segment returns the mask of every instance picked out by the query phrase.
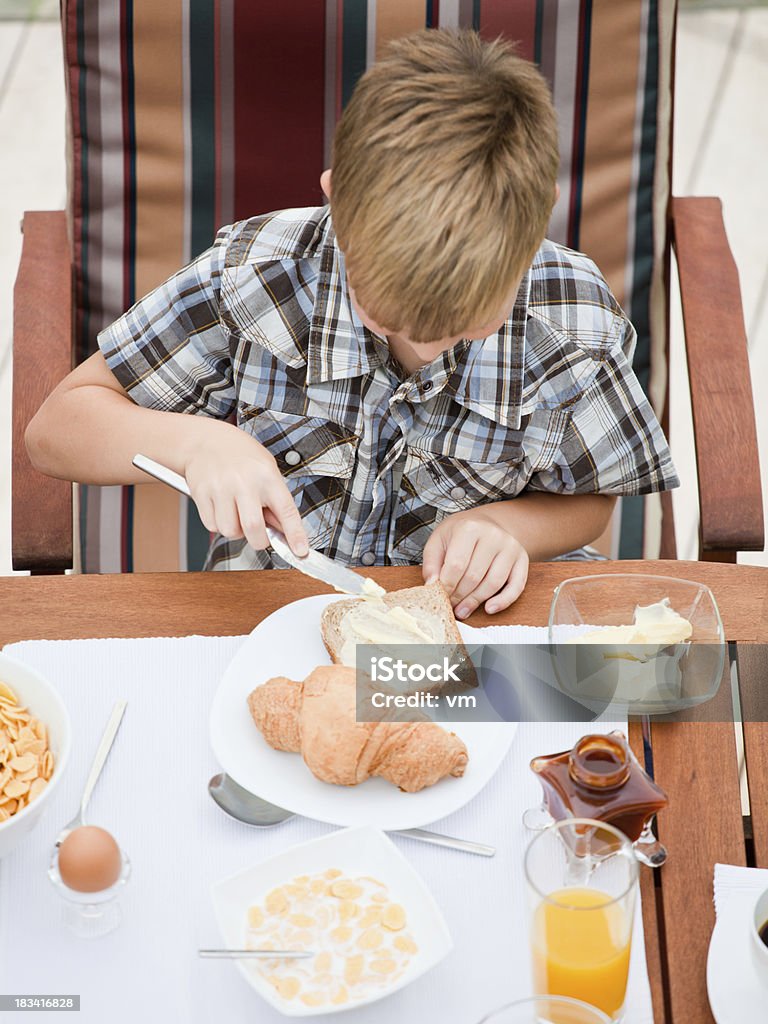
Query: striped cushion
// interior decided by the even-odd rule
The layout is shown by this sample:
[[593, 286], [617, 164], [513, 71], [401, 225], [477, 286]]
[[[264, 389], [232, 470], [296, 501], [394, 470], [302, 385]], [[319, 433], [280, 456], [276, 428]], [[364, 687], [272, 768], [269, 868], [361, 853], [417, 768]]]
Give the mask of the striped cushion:
[[[520, 53], [537, 61], [551, 84], [560, 119], [561, 197], [553, 215], [549, 236], [592, 255], [639, 331], [636, 370], [658, 399], [649, 377], [652, 347], [654, 374], [663, 383], [665, 213], [668, 184], [671, 46], [676, 0], [385, 0], [293, 0], [289, 3], [243, 0], [63, 0], [71, 137], [69, 205], [76, 276], [76, 333], [79, 358], [94, 350], [97, 331], [212, 241], [218, 225], [271, 209], [320, 203], [319, 174], [328, 161], [335, 122], [356, 81], [387, 40], [425, 26], [474, 26], [488, 39], [501, 35], [519, 41]], [[142, 488], [88, 489], [81, 497], [83, 569], [90, 571], [198, 568], [208, 541], [193, 509], [167, 490], [151, 485]], [[639, 555], [641, 507], [625, 500], [623, 555]]]

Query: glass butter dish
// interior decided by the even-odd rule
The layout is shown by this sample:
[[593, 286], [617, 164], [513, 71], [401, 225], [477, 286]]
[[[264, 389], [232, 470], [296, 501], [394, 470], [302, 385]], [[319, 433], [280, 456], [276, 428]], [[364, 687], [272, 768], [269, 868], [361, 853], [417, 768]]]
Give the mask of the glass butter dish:
[[714, 710], [705, 707], [716, 696], [724, 676], [726, 645], [722, 622], [713, 594], [704, 584], [675, 577], [640, 573], [605, 573], [567, 579], [555, 588], [550, 610], [548, 638], [555, 684], [560, 691], [597, 715], [611, 722], [629, 715], [667, 715], [696, 710], [696, 718], [704, 720]]

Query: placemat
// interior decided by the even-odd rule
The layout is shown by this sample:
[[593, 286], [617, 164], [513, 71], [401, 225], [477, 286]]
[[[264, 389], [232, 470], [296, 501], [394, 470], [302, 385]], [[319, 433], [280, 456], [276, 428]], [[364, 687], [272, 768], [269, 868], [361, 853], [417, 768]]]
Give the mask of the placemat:
[[[252, 829], [228, 818], [211, 802], [205, 785], [217, 768], [207, 741], [208, 710], [221, 673], [244, 638], [194, 637], [164, 639], [26, 642], [5, 647], [5, 653], [42, 672], [57, 686], [73, 718], [73, 749], [70, 765], [53, 801], [33, 833], [0, 864], [0, 992], [81, 994], [81, 1022], [181, 1021], [196, 1024], [275, 1024], [286, 1019], [263, 1003], [230, 962], [200, 961], [195, 950], [220, 944], [209, 893], [211, 883], [302, 841], [330, 832], [330, 826], [299, 817], [267, 830]], [[520, 820], [524, 809], [539, 802], [539, 785], [527, 766], [532, 755], [569, 748], [584, 730], [584, 724], [522, 724], [501, 770], [470, 804], [430, 828], [497, 846], [497, 856], [487, 859], [427, 846], [394, 834], [394, 840], [421, 875], [444, 912], [455, 946], [443, 963], [397, 994], [345, 1016], [356, 1024], [424, 1023], [474, 1024], [496, 1006], [531, 993], [522, 860], [529, 837]], [[78, 940], [63, 927], [61, 903], [46, 875], [53, 841], [76, 809], [94, 751], [113, 704], [120, 697], [129, 701], [122, 727], [90, 805], [88, 820], [111, 831], [132, 860], [132, 876], [121, 897], [124, 920], [119, 930], [99, 939]], [[625, 1024], [646, 1024], [653, 1021], [640, 914], [638, 905]], [[29, 1023], [43, 1014], [10, 1012], [3, 1019]], [[545, 640], [546, 630], [525, 631], [529, 639]], [[615, 726], [600, 722], [601, 731]]]

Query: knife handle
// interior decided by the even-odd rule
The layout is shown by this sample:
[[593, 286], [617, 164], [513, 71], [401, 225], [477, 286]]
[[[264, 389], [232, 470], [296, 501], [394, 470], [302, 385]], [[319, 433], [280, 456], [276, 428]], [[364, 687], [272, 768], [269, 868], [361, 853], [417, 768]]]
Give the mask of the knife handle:
[[[160, 482], [164, 483], [186, 496], [191, 497], [190, 489], [184, 477], [162, 464], [142, 454], [136, 454], [132, 460], [134, 466]], [[291, 551], [283, 534], [267, 525], [266, 530], [269, 541], [284, 558], [283, 549], [293, 558], [297, 557]]]
[[163, 483], [173, 488], [186, 496], [191, 497], [191, 493], [185, 478], [169, 468], [141, 454], [136, 454], [132, 460], [134, 466]]
[[[358, 595], [362, 592], [363, 578], [354, 573], [346, 567], [337, 565], [321, 553], [311, 549], [307, 555], [303, 556], [296, 555], [290, 547], [284, 535], [278, 530], [266, 524], [266, 533], [271, 547], [281, 558], [294, 568], [343, 592]], [[142, 454], [136, 454], [132, 460], [134, 466], [159, 481], [190, 497], [190, 490], [184, 477], [169, 468]], [[339, 581], [328, 577], [328, 571], [323, 572], [319, 565], [328, 565], [336, 574], [341, 573], [348, 577], [346, 588], [339, 585]]]

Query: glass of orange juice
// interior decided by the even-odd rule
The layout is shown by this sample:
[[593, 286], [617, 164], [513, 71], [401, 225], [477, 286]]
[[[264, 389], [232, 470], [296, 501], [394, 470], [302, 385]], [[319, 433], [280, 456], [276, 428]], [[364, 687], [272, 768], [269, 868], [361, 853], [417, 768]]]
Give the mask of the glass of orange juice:
[[525, 872], [529, 896], [534, 989], [538, 993], [572, 997], [599, 1008], [613, 1021], [621, 1021], [625, 1002], [638, 874], [638, 865], [632, 845], [627, 837], [613, 826], [596, 820], [571, 818], [556, 822], [533, 839], [525, 855]]

